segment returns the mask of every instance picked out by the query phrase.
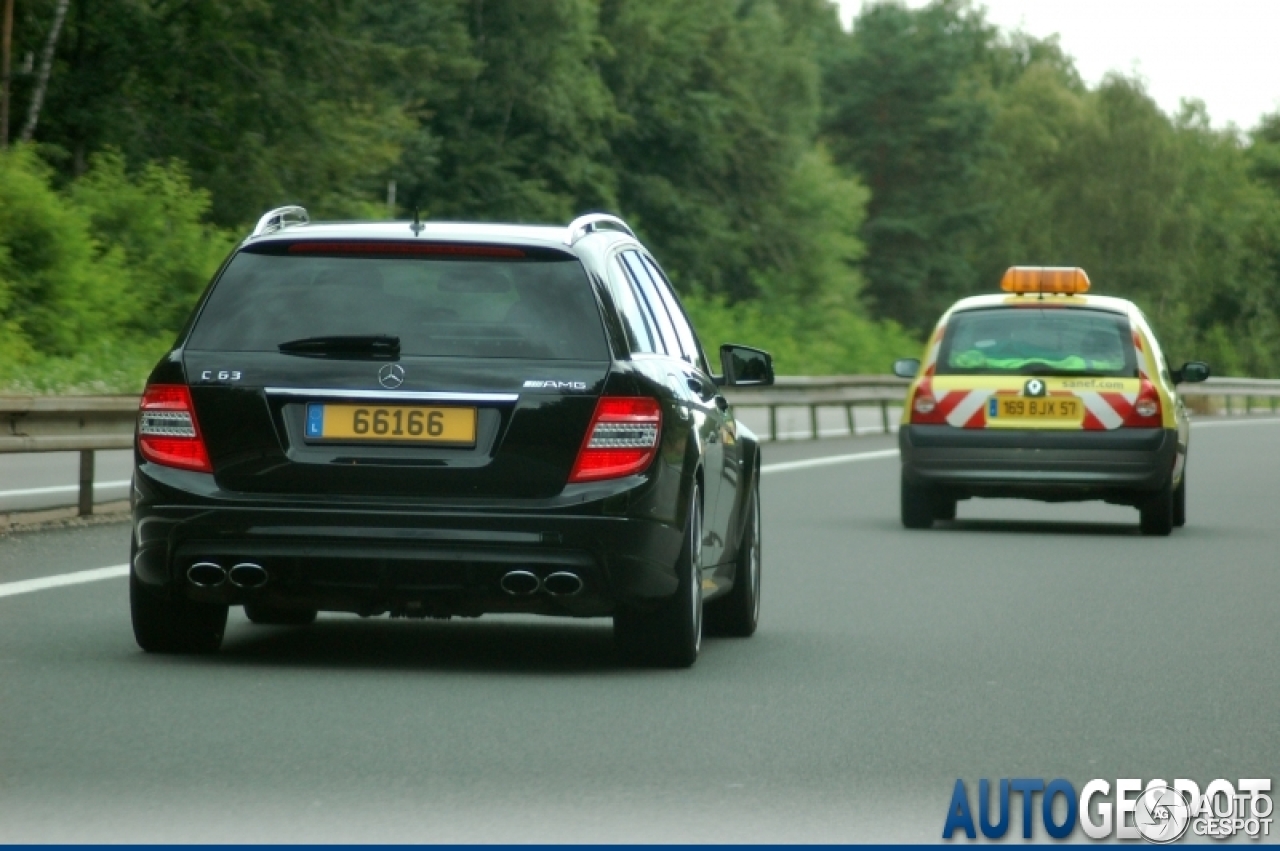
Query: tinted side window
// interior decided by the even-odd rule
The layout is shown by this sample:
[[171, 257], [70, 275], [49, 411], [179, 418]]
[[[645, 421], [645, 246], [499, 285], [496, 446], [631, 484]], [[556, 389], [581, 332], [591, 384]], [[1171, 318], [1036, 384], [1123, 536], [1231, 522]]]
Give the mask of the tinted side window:
[[686, 360], [706, 370], [705, 359], [702, 355], [696, 336], [675, 296], [670, 284], [655, 263], [646, 257], [644, 262], [671, 315]]
[[651, 312], [658, 324], [667, 352], [677, 356], [681, 355], [680, 343], [665, 304], [653, 281], [646, 272], [640, 255], [634, 251], [626, 251], [621, 255]]
[[645, 311], [640, 307], [634, 287], [616, 256], [610, 263], [610, 283], [619, 312], [628, 335], [630, 347], [633, 352], [652, 353], [657, 351], [654, 340], [654, 331]]

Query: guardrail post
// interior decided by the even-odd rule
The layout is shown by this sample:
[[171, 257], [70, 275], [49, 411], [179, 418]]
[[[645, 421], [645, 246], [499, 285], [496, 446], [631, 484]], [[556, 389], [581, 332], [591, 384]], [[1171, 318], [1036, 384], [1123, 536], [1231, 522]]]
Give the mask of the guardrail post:
[[856, 436], [856, 418], [854, 412], [854, 407], [852, 403], [847, 403], [845, 406], [846, 419], [850, 437]]
[[1224, 415], [1228, 417], [1232, 415], [1232, 411], [1231, 398], [1230, 394], [1224, 394], [1223, 398], [1224, 400]]
[[812, 439], [816, 440], [820, 438], [818, 416], [818, 406], [815, 404], [809, 404], [809, 414], [811, 430], [811, 435]]
[[94, 493], [93, 486], [94, 480], [95, 452], [91, 450], [80, 450], [79, 479], [79, 501], [78, 512], [80, 516], [88, 516], [93, 513], [94, 501]]
[[882, 399], [879, 404], [881, 413], [882, 429], [883, 433], [888, 434], [890, 431], [890, 425], [888, 409], [888, 401]]
[[777, 424], [777, 406], [773, 404], [768, 404], [769, 430], [769, 440], [774, 441], [778, 441]]

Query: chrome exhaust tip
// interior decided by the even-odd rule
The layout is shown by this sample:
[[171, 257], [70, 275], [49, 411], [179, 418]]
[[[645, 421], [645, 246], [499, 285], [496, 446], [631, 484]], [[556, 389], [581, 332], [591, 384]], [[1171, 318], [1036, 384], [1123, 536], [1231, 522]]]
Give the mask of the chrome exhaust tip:
[[193, 585], [203, 588], [214, 588], [222, 585], [228, 578], [227, 572], [221, 565], [211, 562], [199, 562], [192, 565], [187, 572], [187, 578]]
[[572, 596], [581, 592], [584, 586], [582, 579], [574, 573], [560, 571], [550, 574], [543, 582], [543, 588], [550, 594], [554, 596]]
[[244, 562], [233, 566], [227, 573], [227, 577], [231, 583], [237, 587], [248, 589], [257, 588], [265, 585], [268, 580], [268, 573], [263, 567], [255, 563]]
[[527, 596], [536, 592], [542, 584], [539, 578], [531, 572], [522, 570], [508, 572], [501, 577], [500, 586], [504, 592], [514, 596]]

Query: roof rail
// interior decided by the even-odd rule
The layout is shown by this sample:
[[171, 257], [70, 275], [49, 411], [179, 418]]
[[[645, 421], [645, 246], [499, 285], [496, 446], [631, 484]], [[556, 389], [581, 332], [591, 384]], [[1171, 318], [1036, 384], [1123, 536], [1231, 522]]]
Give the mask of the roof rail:
[[309, 214], [305, 208], [295, 205], [274, 209], [268, 212], [260, 218], [250, 236], [257, 236], [274, 232], [290, 226], [310, 223]]
[[635, 234], [623, 220], [613, 215], [597, 213], [580, 216], [568, 225], [567, 233], [564, 241], [566, 245], [572, 246], [576, 241], [590, 233], [598, 231], [604, 226], [608, 229], [622, 232], [634, 238]]

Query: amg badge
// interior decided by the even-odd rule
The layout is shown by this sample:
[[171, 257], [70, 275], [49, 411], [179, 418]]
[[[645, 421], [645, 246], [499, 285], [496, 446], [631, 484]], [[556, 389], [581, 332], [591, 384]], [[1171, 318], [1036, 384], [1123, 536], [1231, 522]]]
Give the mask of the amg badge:
[[575, 381], [533, 380], [524, 380], [522, 387], [527, 388], [552, 389], [565, 390], [585, 391], [587, 388], [586, 382]]

